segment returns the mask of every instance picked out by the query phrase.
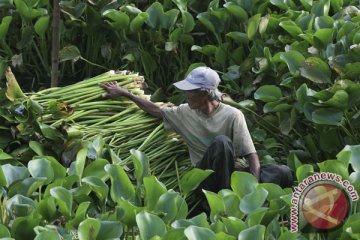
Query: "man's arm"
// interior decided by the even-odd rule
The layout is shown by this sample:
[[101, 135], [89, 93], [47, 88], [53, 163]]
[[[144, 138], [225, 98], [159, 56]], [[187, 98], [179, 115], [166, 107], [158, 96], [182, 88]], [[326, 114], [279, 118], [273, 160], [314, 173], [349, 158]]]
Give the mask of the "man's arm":
[[259, 159], [257, 153], [251, 153], [247, 155], [246, 154], [245, 158], [247, 161], [249, 165], [250, 171], [259, 181], [260, 179], [260, 164]]
[[100, 86], [104, 88], [107, 92], [104, 96], [105, 97], [113, 98], [115, 97], [122, 96], [127, 98], [131, 100], [144, 111], [149, 114], [150, 114], [155, 117], [160, 118], [162, 117], [160, 110], [160, 107], [154, 103], [148, 100], [135, 95], [123, 88], [119, 87], [116, 83], [117, 82], [107, 82], [100, 85]]

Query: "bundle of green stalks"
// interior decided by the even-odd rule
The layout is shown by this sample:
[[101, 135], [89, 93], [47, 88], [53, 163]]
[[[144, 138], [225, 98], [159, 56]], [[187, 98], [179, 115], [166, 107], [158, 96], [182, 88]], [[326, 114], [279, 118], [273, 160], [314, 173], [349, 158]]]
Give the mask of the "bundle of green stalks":
[[101, 135], [103, 139], [122, 161], [121, 162], [130, 173], [133, 169], [133, 167], [130, 157], [130, 149], [136, 149], [145, 153], [149, 159], [151, 174], [155, 176], [169, 188], [176, 189], [178, 185], [178, 179], [182, 177], [189, 169], [191, 165], [186, 146], [176, 134], [165, 130], [163, 125], [159, 119], [145, 113], [130, 101], [122, 97], [114, 99], [107, 99], [103, 97], [105, 90], [100, 87], [99, 84], [111, 81], [115, 81], [120, 86], [143, 98], [150, 98], [143, 93], [144, 79], [137, 74], [123, 71], [119, 72], [110, 71], [101, 75], [61, 88], [50, 88], [31, 95], [31, 98], [41, 104], [44, 108], [44, 113], [39, 121], [57, 128], [65, 123], [69, 126], [67, 133], [70, 135], [75, 134], [81, 135], [84, 140], [92, 140]]

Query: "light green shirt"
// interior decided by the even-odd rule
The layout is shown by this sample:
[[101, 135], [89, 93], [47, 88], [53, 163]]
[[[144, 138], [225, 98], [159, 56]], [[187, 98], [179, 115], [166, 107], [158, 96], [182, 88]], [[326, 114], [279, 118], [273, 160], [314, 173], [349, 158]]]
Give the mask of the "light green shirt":
[[215, 137], [219, 135], [224, 135], [228, 137], [232, 140], [236, 157], [241, 157], [251, 153], [255, 153], [256, 151], [247, 126], [243, 113], [239, 110], [226, 104], [220, 103], [217, 109], [209, 115], [207, 115], [200, 111], [191, 109], [187, 104], [182, 104], [177, 107], [165, 107], [160, 109], [164, 120], [165, 129], [170, 129], [176, 132], [183, 137], [188, 146], [191, 161], [193, 166], [194, 166], [200, 161]]

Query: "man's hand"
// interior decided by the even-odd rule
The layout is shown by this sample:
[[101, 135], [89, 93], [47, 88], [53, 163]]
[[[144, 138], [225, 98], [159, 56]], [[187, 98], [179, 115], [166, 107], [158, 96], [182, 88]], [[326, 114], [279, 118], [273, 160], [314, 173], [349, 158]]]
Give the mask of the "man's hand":
[[103, 83], [99, 85], [107, 91], [107, 93], [103, 94], [103, 97], [112, 98], [120, 96], [129, 97], [130, 93], [125, 89], [118, 86], [116, 82], [105, 82], [107, 83]]
[[245, 158], [248, 162], [250, 168], [250, 172], [258, 179], [259, 182], [260, 178], [260, 164], [259, 159], [257, 153], [251, 153], [247, 155], [246, 154]]

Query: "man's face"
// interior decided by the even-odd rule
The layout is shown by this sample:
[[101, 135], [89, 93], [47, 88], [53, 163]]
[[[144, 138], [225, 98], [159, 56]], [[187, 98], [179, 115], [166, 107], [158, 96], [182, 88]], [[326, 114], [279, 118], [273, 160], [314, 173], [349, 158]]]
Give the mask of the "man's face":
[[196, 90], [191, 90], [185, 91], [185, 96], [190, 108], [193, 109], [199, 109], [205, 105], [207, 101], [208, 97], [206, 92], [201, 91], [198, 89], [194, 89]]

